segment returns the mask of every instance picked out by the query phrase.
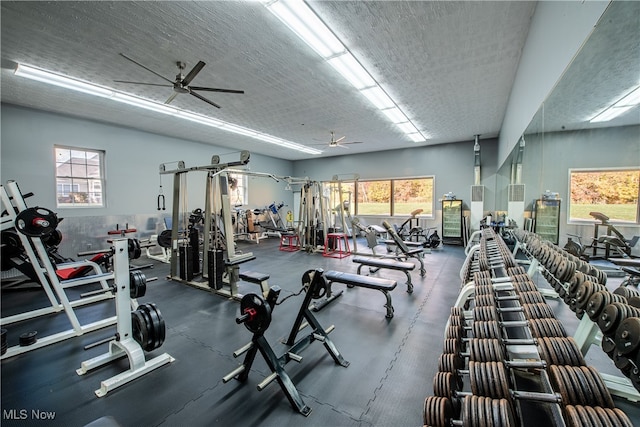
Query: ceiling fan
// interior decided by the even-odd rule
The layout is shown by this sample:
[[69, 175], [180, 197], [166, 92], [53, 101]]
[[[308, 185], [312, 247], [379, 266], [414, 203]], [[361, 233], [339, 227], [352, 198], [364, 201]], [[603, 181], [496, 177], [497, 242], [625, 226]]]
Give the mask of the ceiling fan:
[[334, 131], [330, 131], [331, 138], [328, 144], [327, 143], [319, 144], [311, 144], [314, 145], [328, 145], [329, 148], [339, 147], [347, 149], [350, 148], [345, 145], [355, 144], [359, 144], [363, 141], [343, 142], [346, 136], [343, 136], [337, 139], [335, 139], [335, 133]]
[[190, 83], [202, 69], [206, 65], [203, 61], [199, 61], [185, 77], [183, 74], [186, 64], [180, 61], [175, 62], [179, 70], [174, 81], [172, 81], [122, 53], [119, 53], [122, 57], [141, 67], [170, 83], [170, 85], [152, 83], [115, 80], [115, 82], [133, 84], [156, 86], [172, 87], [174, 92], [171, 95], [165, 102], [165, 104], [171, 103], [177, 95], [187, 93], [217, 108], [222, 108], [217, 104], [194, 91], [201, 91], [218, 92], [240, 94], [244, 94], [244, 90], [238, 90], [191, 86]]

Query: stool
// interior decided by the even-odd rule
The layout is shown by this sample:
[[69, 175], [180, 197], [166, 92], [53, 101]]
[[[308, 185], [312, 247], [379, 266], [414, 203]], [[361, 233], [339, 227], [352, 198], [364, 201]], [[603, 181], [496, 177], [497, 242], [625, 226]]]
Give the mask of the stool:
[[287, 251], [291, 252], [298, 251], [300, 243], [299, 242], [299, 238], [297, 234], [282, 234], [281, 237], [279, 251]]
[[328, 233], [326, 238], [324, 247], [323, 256], [328, 257], [339, 258], [343, 258], [351, 255], [346, 233]]

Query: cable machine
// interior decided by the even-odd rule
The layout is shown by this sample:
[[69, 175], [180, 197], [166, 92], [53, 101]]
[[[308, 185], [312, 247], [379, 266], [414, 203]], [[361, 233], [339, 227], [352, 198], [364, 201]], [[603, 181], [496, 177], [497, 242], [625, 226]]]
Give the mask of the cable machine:
[[[172, 219], [170, 278], [197, 287], [207, 289], [224, 296], [239, 299], [243, 296], [238, 294], [237, 285], [239, 278], [239, 264], [255, 259], [251, 252], [236, 254], [230, 201], [228, 173], [244, 172], [230, 169], [230, 167], [247, 165], [251, 154], [247, 151], [241, 151], [238, 161], [220, 163], [220, 156], [214, 154], [209, 165], [186, 168], [183, 161], [177, 162], [177, 168], [168, 171], [164, 163], [160, 165], [160, 174], [174, 174]], [[205, 204], [203, 211], [189, 214], [187, 210], [187, 172], [202, 171], [206, 172]], [[202, 239], [197, 233], [196, 223], [201, 220], [204, 224]], [[200, 241], [202, 241], [202, 265], [200, 261]], [[202, 281], [193, 280], [198, 275], [202, 277]]]

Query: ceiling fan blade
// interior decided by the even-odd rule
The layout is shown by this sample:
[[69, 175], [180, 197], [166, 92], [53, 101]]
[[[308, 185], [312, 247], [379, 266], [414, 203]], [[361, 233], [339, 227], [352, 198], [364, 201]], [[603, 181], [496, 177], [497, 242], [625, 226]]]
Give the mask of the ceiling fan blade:
[[340, 138], [334, 141], [334, 142], [338, 143], [345, 139], [345, 136], [344, 136]]
[[196, 93], [197, 92], [190, 91], [189, 93], [194, 96], [202, 100], [203, 101], [208, 103], [213, 106], [217, 108], [221, 108], [219, 105], [211, 101]]
[[341, 148], [348, 149], [350, 148], [345, 145], [341, 144], [337, 144], [336, 146]]
[[191, 89], [194, 90], [208, 91], [215, 92], [231, 93], [244, 94], [244, 90], [240, 90], [224, 89], [216, 88], [200, 87], [190, 86]]
[[354, 141], [352, 142], [342, 142], [341, 145], [350, 144], [359, 144], [364, 142], [360, 141]]
[[114, 82], [131, 84], [146, 85], [157, 86], [168, 87], [172, 87], [172, 85], [163, 84], [159, 84], [142, 82], [123, 81], [121, 80], [114, 80]]
[[189, 84], [202, 69], [206, 64], [202, 61], [199, 61], [186, 76], [182, 81], [181, 83], [185, 86], [189, 85]]
[[128, 57], [122, 53], [120, 53], [121, 56], [139, 66], [154, 74], [159, 77], [173, 85], [174, 82], [172, 81], [152, 70], [140, 63]]
[[178, 92], [174, 92], [165, 102], [164, 104], [170, 104], [175, 98], [178, 94]]

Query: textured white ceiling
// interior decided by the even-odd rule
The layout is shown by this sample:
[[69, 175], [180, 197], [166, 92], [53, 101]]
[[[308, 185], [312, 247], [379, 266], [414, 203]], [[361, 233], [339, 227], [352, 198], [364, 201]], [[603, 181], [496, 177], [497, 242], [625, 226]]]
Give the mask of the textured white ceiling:
[[223, 107], [219, 110], [189, 95], [179, 95], [172, 105], [307, 145], [328, 141], [331, 129], [349, 141], [364, 141], [347, 149], [318, 147], [328, 156], [472, 140], [476, 133], [487, 139], [498, 135], [517, 67], [536, 2], [311, 1], [310, 5], [388, 92], [429, 140], [425, 143], [414, 144], [259, 2], [241, 1], [174, 2], [45, 2], [1, 1], [2, 102], [66, 114], [212, 144], [294, 160], [312, 156], [192, 123], [13, 76], [15, 63], [25, 63], [162, 102], [172, 93], [170, 88], [114, 83], [114, 79], [162, 83], [157, 77], [119, 56], [122, 52], [172, 80], [177, 71], [175, 61], [187, 62], [187, 71], [200, 60], [208, 63], [191, 84], [245, 90], [245, 95], [210, 93], [204, 94]]

